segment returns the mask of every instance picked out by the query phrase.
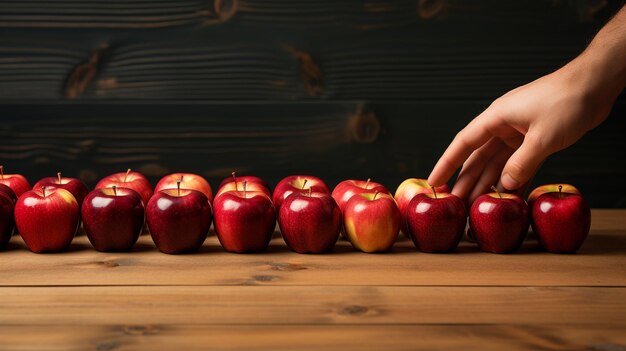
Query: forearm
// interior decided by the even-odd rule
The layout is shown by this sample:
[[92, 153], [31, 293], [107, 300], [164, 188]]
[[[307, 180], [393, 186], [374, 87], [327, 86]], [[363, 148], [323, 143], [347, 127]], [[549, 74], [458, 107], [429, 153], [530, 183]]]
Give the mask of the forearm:
[[586, 82], [590, 91], [594, 91], [596, 95], [600, 94], [605, 101], [612, 103], [622, 91], [626, 85], [626, 5], [601, 29], [584, 52], [570, 64], [583, 72], [581, 75]]

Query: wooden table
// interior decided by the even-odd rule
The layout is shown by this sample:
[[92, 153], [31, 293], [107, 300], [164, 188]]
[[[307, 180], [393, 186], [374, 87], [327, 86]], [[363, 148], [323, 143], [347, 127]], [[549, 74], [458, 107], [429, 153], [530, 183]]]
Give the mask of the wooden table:
[[28, 252], [19, 237], [14, 237], [8, 250], [0, 253], [0, 350], [152, 350], [235, 349], [248, 350], [288, 348], [300, 350], [323, 349], [394, 349], [428, 349], [535, 350], [539, 349], [626, 350], [626, 210], [593, 210], [592, 233], [580, 252], [574, 255], [557, 255], [539, 252], [535, 241], [529, 240], [518, 254], [497, 255], [478, 252], [474, 245], [465, 243], [453, 254], [427, 254], [416, 252], [410, 240], [401, 240], [389, 254], [366, 254], [353, 251], [347, 242], [341, 240], [333, 254], [301, 255], [287, 251], [280, 238], [273, 239], [268, 253], [240, 255], [223, 252], [214, 236], [209, 238], [200, 253], [176, 256], [161, 254], [154, 247], [149, 236], [143, 236], [132, 253], [100, 253], [92, 250], [85, 236], [77, 237], [68, 253], [39, 255]]

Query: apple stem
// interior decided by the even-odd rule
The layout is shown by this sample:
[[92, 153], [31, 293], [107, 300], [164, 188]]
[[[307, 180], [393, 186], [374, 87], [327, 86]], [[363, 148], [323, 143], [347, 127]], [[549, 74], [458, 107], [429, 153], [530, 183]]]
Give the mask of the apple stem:
[[114, 196], [117, 196], [117, 190], [116, 192], [117, 187], [116, 185], [112, 185], [113, 193], [114, 191]]
[[61, 179], [62, 177], [61, 172], [57, 172], [58, 184], [61, 184]]
[[367, 190], [370, 182], [371, 180], [371, 178], [368, 178], [367, 180], [364, 188]]
[[124, 178], [124, 182], [128, 181], [127, 180], [127, 178], [130, 172], [131, 172], [131, 168], [128, 168]]
[[561, 185], [559, 185], [558, 188], [559, 193], [563, 192], [562, 191], [563, 186]]
[[308, 197], [311, 197], [312, 192], [312, 188], [310, 186], [308, 189]]
[[374, 194], [373, 198], [371, 199], [374, 200], [375, 200], [377, 196], [380, 192], [378, 191], [377, 190]]
[[243, 182], [243, 186], [244, 198], [247, 198], [246, 192], [247, 188], [247, 180], [244, 180]]
[[3, 165], [0, 165], [0, 175], [1, 179], [4, 179]]
[[41, 187], [42, 193], [42, 195], [45, 199], [46, 195], [46, 187], [44, 186]]
[[502, 198], [501, 193], [499, 192], [495, 186], [491, 186], [491, 190], [493, 190], [498, 195], [501, 200]]
[[238, 191], [237, 180], [236, 176], [236, 172], [233, 171], [231, 174], [235, 184], [235, 190]]
[[302, 184], [302, 189], [304, 189], [308, 181], [307, 179], [304, 179], [303, 186]]
[[438, 200], [437, 193], [435, 187], [431, 186], [430, 186], [436, 200], [437, 198]]
[[180, 196], [180, 189], [181, 179], [178, 179], [177, 182], [177, 195]]

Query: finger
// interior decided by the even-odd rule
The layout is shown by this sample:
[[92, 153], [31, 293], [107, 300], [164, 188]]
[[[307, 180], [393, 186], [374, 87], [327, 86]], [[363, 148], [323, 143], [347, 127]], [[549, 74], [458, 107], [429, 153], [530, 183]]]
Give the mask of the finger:
[[517, 190], [521, 188], [523, 184], [528, 183], [535, 174], [542, 163], [550, 152], [543, 146], [538, 136], [529, 131], [526, 135], [522, 144], [511, 156], [504, 167], [501, 176], [501, 181], [504, 188], [508, 190]]
[[472, 204], [477, 197], [485, 193], [491, 192], [491, 187], [495, 185], [500, 191], [502, 188], [498, 181], [504, 166], [509, 158], [514, 152], [514, 150], [508, 147], [504, 146], [492, 157], [472, 189], [467, 199], [467, 204]]
[[487, 109], [456, 135], [454, 139], [434, 167], [428, 179], [429, 184], [436, 186], [444, 184], [475, 150], [479, 148], [489, 140], [492, 136], [489, 130], [494, 115], [491, 109]]
[[471, 155], [464, 164], [454, 185], [452, 193], [460, 198], [465, 199], [469, 193], [474, 187], [477, 181], [480, 177], [488, 163], [491, 159], [502, 147], [506, 147], [501, 140], [492, 137], [488, 142], [475, 151]]

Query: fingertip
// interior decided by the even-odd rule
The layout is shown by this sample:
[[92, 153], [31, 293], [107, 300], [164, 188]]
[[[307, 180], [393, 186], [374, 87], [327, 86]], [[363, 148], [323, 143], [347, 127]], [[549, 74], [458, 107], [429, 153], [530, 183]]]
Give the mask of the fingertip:
[[520, 188], [523, 182], [516, 179], [510, 173], [506, 172], [501, 176], [502, 177], [500, 181], [503, 187], [507, 190], [511, 191], [516, 190]]
[[442, 185], [442, 183], [439, 178], [434, 175], [434, 173], [431, 173], [427, 179], [429, 185], [435, 187]]

